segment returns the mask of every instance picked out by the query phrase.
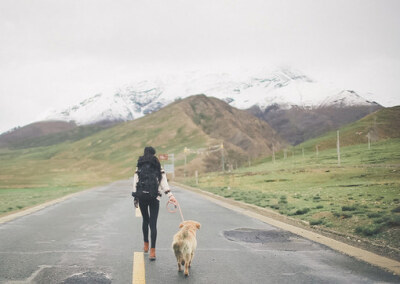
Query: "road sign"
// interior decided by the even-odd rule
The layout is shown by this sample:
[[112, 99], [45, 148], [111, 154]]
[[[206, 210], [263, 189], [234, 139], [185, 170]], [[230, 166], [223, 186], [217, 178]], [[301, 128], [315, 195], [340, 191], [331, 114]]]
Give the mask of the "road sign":
[[168, 160], [168, 154], [159, 154], [159, 160], [166, 160], [164, 161]]
[[165, 172], [168, 173], [174, 173], [174, 164], [165, 164], [164, 167]]

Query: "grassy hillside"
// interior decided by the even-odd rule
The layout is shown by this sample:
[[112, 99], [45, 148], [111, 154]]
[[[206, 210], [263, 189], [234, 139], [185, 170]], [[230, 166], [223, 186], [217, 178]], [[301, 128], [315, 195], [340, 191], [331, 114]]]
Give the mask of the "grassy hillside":
[[198, 147], [206, 145], [210, 140], [192, 121], [187, 119], [181, 109], [177, 107], [170, 107], [152, 115], [147, 116], [141, 119], [121, 124], [94, 134], [74, 142], [67, 141], [53, 145], [14, 150], [0, 149], [0, 214], [4, 214], [27, 206], [34, 205], [48, 199], [93, 186], [132, 176], [136, 161], [146, 145], [152, 145], [157, 148], [159, 152], [181, 152], [184, 147]]
[[[51, 136], [49, 140], [35, 140], [34, 147], [13, 149], [0, 148], [0, 215], [4, 214], [54, 198], [62, 195], [89, 187], [131, 177], [138, 157], [142, 154], [143, 148], [148, 145], [155, 147], [159, 153], [175, 153], [176, 165], [178, 169], [177, 175], [183, 174], [184, 148], [196, 149], [218, 144], [222, 142], [226, 145], [226, 159], [242, 156], [245, 151], [250, 150], [257, 154], [269, 143], [267, 133], [273, 133], [266, 122], [254, 123], [253, 117], [240, 114], [245, 111], [234, 110], [225, 103], [221, 101], [203, 96], [195, 96], [172, 104], [155, 113], [133, 121], [122, 123], [107, 129], [87, 134], [79, 132], [79, 129], [72, 129], [76, 132], [61, 133]], [[204, 171], [204, 159], [208, 156], [191, 154], [187, 157], [189, 164], [187, 169], [190, 174], [195, 170]], [[224, 134], [218, 134], [218, 130], [207, 133], [204, 121], [218, 121]], [[230, 140], [231, 135], [240, 135], [245, 138], [237, 141]], [[271, 138], [279, 148], [281, 142], [276, 138]], [[198, 108], [194, 115], [193, 108]], [[209, 106], [203, 110], [202, 105]], [[265, 131], [263, 135], [256, 134], [261, 132]], [[59, 137], [67, 137], [66, 141]], [[244, 139], [247, 143], [241, 144]], [[239, 127], [240, 132], [235, 130]]]
[[[394, 138], [400, 138], [400, 106], [388, 108], [379, 110], [355, 122], [345, 126], [339, 129], [340, 133], [340, 145], [345, 146], [360, 144], [366, 144], [367, 146], [368, 140], [367, 134], [370, 133], [371, 141], [373, 143], [383, 139]], [[314, 139], [309, 140], [297, 146], [311, 149], [318, 145], [320, 149], [336, 148], [336, 130]]]
[[[400, 158], [399, 115], [400, 107], [380, 111], [341, 129], [341, 144], [350, 144], [341, 148], [341, 166], [337, 165], [336, 140], [336, 132], [305, 143], [295, 148], [288, 149], [285, 160], [283, 151], [276, 154], [275, 164], [270, 157], [259, 160], [250, 167], [245, 167], [223, 175], [217, 173], [200, 175], [198, 187], [220, 195], [271, 209], [283, 214], [307, 221], [310, 225], [347, 234], [369, 239], [381, 245], [393, 247], [400, 258]], [[375, 123], [380, 126], [375, 132], [380, 139], [372, 143], [372, 147], [369, 151], [366, 142], [355, 139], [354, 132], [371, 132], [371, 123]], [[182, 181], [195, 187], [195, 181], [193, 177]], [[317, 158], [314, 147], [315, 143], [320, 144], [320, 150]]]
[[77, 141], [113, 126], [117, 124], [115, 121], [111, 123], [80, 126], [77, 126], [71, 129], [64, 130], [60, 129], [56, 132], [47, 134], [41, 133], [41, 135], [35, 136], [28, 136], [22, 139], [14, 140], [6, 146], [11, 149], [24, 149], [28, 148], [49, 146], [54, 145], [65, 142], [72, 142]]
[[40, 122], [36, 122], [22, 127], [18, 127], [8, 132], [0, 134], [0, 147], [12, 147], [19, 146], [19, 144], [37, 138], [45, 136], [62, 132], [66, 132], [73, 129], [77, 127], [74, 122], [54, 121], [44, 121]]
[[328, 106], [309, 109], [310, 108], [294, 107], [287, 109], [282, 109], [276, 105], [269, 106], [264, 111], [257, 107], [253, 107], [248, 111], [268, 122], [273, 128], [277, 130], [284, 139], [293, 145], [297, 145], [312, 138], [319, 137], [325, 133], [339, 128], [350, 123], [357, 121], [374, 111], [382, 108], [381, 106], [376, 104], [377, 105], [361, 106], [337, 107]]
[[[210, 98], [203, 95], [198, 95], [189, 100], [185, 100], [179, 103], [180, 106], [184, 111], [203, 132], [217, 141], [224, 142], [224, 157], [227, 167], [240, 166], [247, 163], [247, 159], [271, 154], [273, 145], [277, 149], [282, 148], [285, 144], [276, 132], [265, 122], [251, 115], [247, 112], [233, 108], [223, 101], [214, 98]], [[203, 162], [203, 171], [216, 171], [221, 170], [221, 153], [213, 153], [202, 158]]]

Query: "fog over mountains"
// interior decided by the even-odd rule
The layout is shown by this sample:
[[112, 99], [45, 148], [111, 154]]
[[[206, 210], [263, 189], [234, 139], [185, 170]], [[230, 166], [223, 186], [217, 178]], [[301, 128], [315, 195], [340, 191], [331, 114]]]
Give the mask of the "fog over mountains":
[[281, 68], [271, 72], [264, 72], [242, 76], [237, 76], [226, 73], [204, 74], [197, 72], [190, 72], [179, 76], [172, 75], [163, 79], [147, 80], [136, 83], [130, 84], [111, 94], [97, 94], [73, 106], [66, 107], [65, 109], [48, 111], [41, 116], [41, 120], [53, 120], [74, 121], [79, 125], [91, 124], [103, 121], [126, 121], [136, 119], [161, 108], [176, 100], [196, 94], [202, 94], [215, 97], [228, 102], [231, 106], [241, 109], [249, 109], [255, 106], [263, 112], [272, 106], [281, 110], [299, 109], [308, 110], [331, 107], [336, 108], [345, 108], [357, 106], [370, 107], [379, 107], [377, 103], [368, 100], [367, 95], [359, 94], [352, 90], [346, 90], [325, 86], [299, 71], [287, 68]]

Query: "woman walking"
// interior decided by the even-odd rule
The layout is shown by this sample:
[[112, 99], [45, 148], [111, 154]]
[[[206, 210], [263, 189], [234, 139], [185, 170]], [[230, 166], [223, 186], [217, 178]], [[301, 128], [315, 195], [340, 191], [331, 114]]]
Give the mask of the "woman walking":
[[154, 260], [156, 259], [156, 255], [155, 251], [157, 234], [157, 221], [159, 209], [159, 204], [162, 193], [166, 193], [171, 203], [176, 203], [176, 200], [170, 190], [165, 172], [161, 167], [159, 160], [155, 155], [156, 151], [153, 147], [145, 147], [144, 151], [144, 155], [139, 157], [133, 181], [133, 188], [132, 195], [135, 199], [134, 200], [135, 207], [140, 209], [142, 216], [142, 227], [144, 242], [144, 252], [148, 253], [149, 247], [149, 226], [151, 233], [151, 245], [149, 259]]

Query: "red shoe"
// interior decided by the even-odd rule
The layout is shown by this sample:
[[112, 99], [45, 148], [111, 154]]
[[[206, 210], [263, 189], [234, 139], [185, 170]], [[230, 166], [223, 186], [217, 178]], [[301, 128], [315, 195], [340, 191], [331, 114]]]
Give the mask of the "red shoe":
[[155, 248], [151, 248], [150, 251], [149, 259], [152, 260], [156, 260]]
[[149, 242], [144, 242], [144, 248], [143, 249], [145, 253], [147, 253], [149, 249]]

